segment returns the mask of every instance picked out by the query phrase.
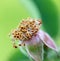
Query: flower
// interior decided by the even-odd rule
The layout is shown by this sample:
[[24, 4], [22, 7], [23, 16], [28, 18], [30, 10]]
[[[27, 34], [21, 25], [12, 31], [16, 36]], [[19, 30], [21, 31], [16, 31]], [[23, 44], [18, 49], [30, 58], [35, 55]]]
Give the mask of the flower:
[[[43, 53], [44, 53], [43, 48], [44, 47], [43, 45], [45, 44], [46, 46], [54, 50], [57, 51], [57, 48], [56, 45], [53, 40], [47, 33], [40, 29], [40, 25], [42, 24], [41, 20], [33, 19], [32, 18], [25, 19], [19, 25], [16, 30], [16, 29], [11, 33], [11, 37], [12, 37], [13, 41], [14, 42], [13, 45], [16, 48], [18, 47], [16, 45], [16, 41], [18, 42], [18, 46], [25, 46], [25, 50], [27, 53], [32, 58], [36, 61], [43, 61]], [[19, 40], [17, 41], [17, 40]], [[20, 42], [20, 41], [22, 41]], [[19, 41], [19, 42], [18, 41]], [[24, 50], [24, 49], [23, 50]]]

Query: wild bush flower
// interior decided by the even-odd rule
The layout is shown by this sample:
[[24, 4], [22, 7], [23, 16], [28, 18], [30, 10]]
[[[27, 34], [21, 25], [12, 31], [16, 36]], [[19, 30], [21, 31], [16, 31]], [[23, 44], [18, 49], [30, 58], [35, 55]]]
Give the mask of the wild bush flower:
[[[37, 20], [37, 19], [31, 19], [32, 18], [25, 19], [18, 25], [17, 29], [14, 30], [14, 31], [12, 31], [11, 36], [12, 37], [13, 45], [16, 49], [18, 46], [24, 46], [24, 49], [22, 51], [24, 51], [24, 49], [25, 49], [26, 52], [31, 58], [34, 59], [35, 61], [43, 61], [43, 56], [44, 54], [43, 53], [44, 53], [43, 47], [44, 47], [44, 44], [48, 47], [54, 50], [57, 51], [57, 48], [52, 38], [45, 32], [43, 30], [40, 29], [40, 27], [42, 23], [41, 20]], [[16, 43], [17, 42], [17, 44]], [[23, 47], [22, 47], [23, 48]], [[23, 53], [24, 53], [24, 52]]]

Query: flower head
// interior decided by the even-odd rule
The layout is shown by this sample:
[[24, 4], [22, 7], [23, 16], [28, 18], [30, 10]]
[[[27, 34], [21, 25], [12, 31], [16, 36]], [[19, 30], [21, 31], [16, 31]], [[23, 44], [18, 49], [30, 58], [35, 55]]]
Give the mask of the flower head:
[[38, 32], [41, 22], [40, 20], [37, 20], [29, 18], [30, 19], [26, 19], [21, 22], [17, 29], [12, 32], [13, 38], [23, 41], [25, 41], [32, 38], [33, 35], [36, 35], [37, 31]]
[[16, 41], [15, 40], [21, 41], [21, 45], [19, 41], [19, 46], [24, 45], [24, 47], [26, 43], [26, 47], [25, 47], [28, 54], [36, 61], [42, 61], [43, 59], [43, 44], [44, 44], [48, 47], [56, 51], [57, 51], [57, 48], [52, 38], [45, 32], [40, 29], [40, 26], [42, 22], [40, 21], [42, 20], [38, 20], [29, 18], [28, 19], [24, 19], [18, 26], [17, 29], [16, 29], [11, 33], [12, 37], [12, 38], [14, 41], [13, 45], [16, 49], [17, 47], [15, 43]]
[[[13, 39], [15, 40], [24, 41], [28, 40], [28, 41], [34, 36], [35, 36], [38, 31], [40, 27], [41, 22], [42, 24], [41, 20], [31, 19], [32, 18], [28, 18], [23, 20], [22, 21], [18, 26], [16, 30], [15, 28], [14, 32], [13, 30], [11, 34]], [[15, 45], [15, 41], [14, 44], [12, 45]], [[21, 45], [20, 43], [19, 46]]]

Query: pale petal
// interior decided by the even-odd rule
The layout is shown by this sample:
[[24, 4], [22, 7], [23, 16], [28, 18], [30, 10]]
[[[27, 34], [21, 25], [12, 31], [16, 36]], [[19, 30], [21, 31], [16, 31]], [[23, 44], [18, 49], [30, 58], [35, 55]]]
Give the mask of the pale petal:
[[31, 39], [27, 41], [25, 41], [26, 46], [26, 50], [28, 54], [28, 55], [36, 61], [43, 61], [43, 52], [44, 54], [43, 47], [43, 42], [41, 41], [40, 40], [38, 35], [34, 36], [33, 35], [32, 39]]
[[38, 32], [38, 34], [40, 38], [46, 46], [56, 51], [58, 51], [58, 50], [54, 41], [48, 34], [41, 30]]
[[33, 45], [27, 45], [26, 48], [27, 52], [31, 58], [32, 58], [36, 61], [43, 61], [43, 52], [44, 54], [43, 47], [43, 43], [38, 43], [35, 45], [31, 44]]

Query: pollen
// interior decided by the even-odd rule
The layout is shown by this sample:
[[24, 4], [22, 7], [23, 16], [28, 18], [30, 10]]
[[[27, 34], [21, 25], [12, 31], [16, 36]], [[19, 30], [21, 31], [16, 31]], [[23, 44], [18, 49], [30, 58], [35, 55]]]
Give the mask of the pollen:
[[27, 19], [22, 20], [22, 22], [18, 25], [17, 29], [15, 29], [12, 33], [13, 38], [17, 40], [25, 41], [31, 39], [32, 37], [32, 36], [36, 35], [36, 34], [38, 31], [40, 27], [41, 21], [42, 20], [38, 20], [29, 18]]

